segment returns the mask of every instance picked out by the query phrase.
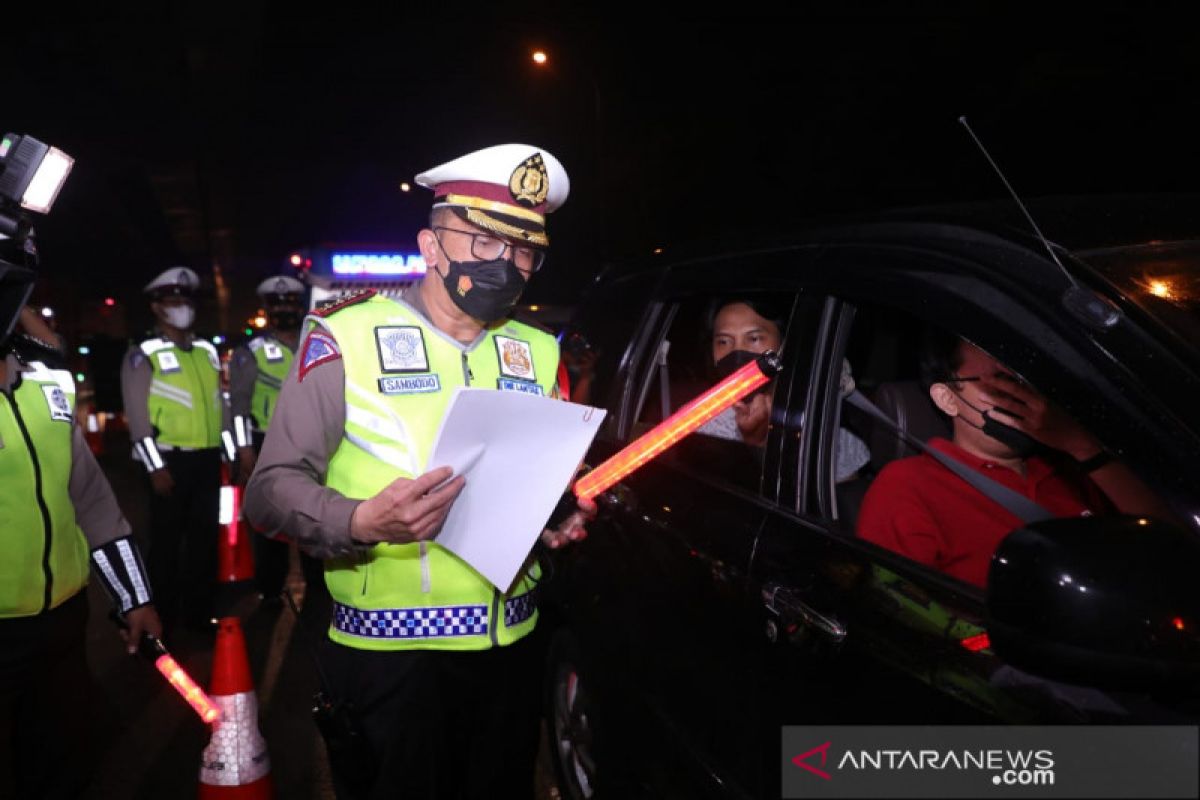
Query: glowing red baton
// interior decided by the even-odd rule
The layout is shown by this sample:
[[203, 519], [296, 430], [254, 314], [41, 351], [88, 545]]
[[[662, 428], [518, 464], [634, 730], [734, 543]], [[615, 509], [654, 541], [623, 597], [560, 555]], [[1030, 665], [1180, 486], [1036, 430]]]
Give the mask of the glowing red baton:
[[205, 723], [214, 723], [220, 718], [220, 710], [212, 700], [173, 658], [159, 639], [148, 634], [143, 639], [141, 651], [145, 656], [154, 660], [155, 666], [170, 684], [197, 713]]
[[712, 387], [578, 480], [573, 487], [573, 492], [579, 499], [592, 499], [696, 429], [766, 383], [781, 371], [781, 363], [774, 351], [767, 351]]

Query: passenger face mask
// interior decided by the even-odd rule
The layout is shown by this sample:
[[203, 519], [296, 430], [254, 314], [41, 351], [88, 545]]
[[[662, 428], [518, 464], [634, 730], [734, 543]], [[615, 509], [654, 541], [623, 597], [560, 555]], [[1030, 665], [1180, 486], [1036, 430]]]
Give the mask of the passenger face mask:
[[1037, 452], [1044, 447], [1040, 442], [1026, 433], [1001, 422], [991, 415], [989, 411], [978, 408], [965, 399], [959, 392], [953, 393], [966, 405], [981, 415], [984, 421], [982, 425], [976, 425], [962, 417], [965, 423], [980, 430], [987, 436], [994, 439], [1009, 448], [1015, 457], [1025, 459]]
[[450, 297], [457, 307], [472, 318], [485, 322], [492, 322], [506, 317], [516, 305], [525, 287], [525, 278], [512, 261], [503, 258], [486, 261], [458, 261], [448, 260], [448, 271], [443, 277], [443, 282]]

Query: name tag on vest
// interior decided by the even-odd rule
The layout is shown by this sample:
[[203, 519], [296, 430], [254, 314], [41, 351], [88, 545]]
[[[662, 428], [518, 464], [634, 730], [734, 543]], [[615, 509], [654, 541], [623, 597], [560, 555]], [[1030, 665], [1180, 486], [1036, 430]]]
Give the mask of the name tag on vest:
[[499, 390], [506, 391], [515, 391], [532, 394], [540, 396], [544, 394], [542, 388], [539, 384], [511, 379], [505, 378], [499, 378], [497, 382]]
[[157, 353], [158, 367], [163, 374], [177, 372], [181, 370], [180, 364], [175, 354], [169, 351]]
[[386, 376], [378, 378], [379, 390], [383, 393], [389, 395], [438, 392], [441, 388], [439, 377], [435, 374], [412, 376]]
[[284, 357], [282, 350], [277, 343], [267, 342], [264, 345], [264, 354], [268, 362], [280, 362]]
[[42, 385], [42, 387], [52, 420], [72, 422], [72, 410], [66, 394], [59, 386]]

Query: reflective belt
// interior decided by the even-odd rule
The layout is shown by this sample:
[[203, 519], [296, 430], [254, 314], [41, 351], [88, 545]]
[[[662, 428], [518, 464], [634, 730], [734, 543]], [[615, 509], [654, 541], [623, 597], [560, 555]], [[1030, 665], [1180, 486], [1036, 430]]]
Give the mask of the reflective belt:
[[[489, 612], [486, 604], [454, 606], [383, 609], [359, 609], [334, 601], [333, 627], [341, 632], [358, 637], [381, 639], [420, 639], [468, 636], [486, 636], [489, 631]], [[538, 607], [533, 591], [505, 601], [504, 621], [505, 627], [512, 627], [531, 618]]]

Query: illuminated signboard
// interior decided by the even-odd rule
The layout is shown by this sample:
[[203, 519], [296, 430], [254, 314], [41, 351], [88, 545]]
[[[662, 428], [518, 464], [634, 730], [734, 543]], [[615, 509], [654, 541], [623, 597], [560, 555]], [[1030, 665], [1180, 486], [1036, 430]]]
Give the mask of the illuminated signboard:
[[424, 275], [426, 270], [425, 264], [421, 255], [409, 255], [397, 253], [336, 253], [331, 253], [332, 273], [341, 276], [404, 276], [419, 277]]

